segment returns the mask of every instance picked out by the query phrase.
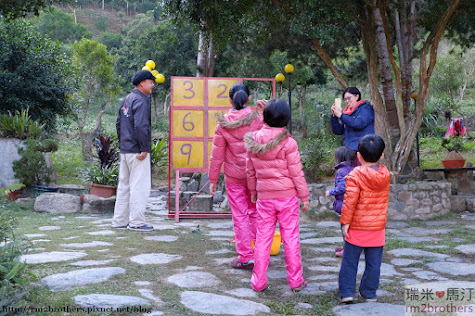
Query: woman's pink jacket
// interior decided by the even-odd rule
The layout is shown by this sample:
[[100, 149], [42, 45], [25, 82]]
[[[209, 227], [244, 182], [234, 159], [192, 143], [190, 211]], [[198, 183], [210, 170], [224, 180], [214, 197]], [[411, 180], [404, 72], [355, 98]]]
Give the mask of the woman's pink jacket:
[[247, 153], [244, 147], [243, 138], [246, 133], [260, 129], [263, 124], [262, 115], [252, 108], [247, 107], [240, 110], [230, 109], [226, 115], [220, 114], [216, 115], [217, 124], [213, 141], [213, 145], [210, 159], [209, 178], [211, 183], [217, 183], [223, 163], [224, 161], [224, 167], [225, 181], [228, 183], [246, 184], [247, 180], [246, 171], [246, 161]]
[[258, 199], [274, 199], [298, 195], [302, 202], [308, 201], [309, 190], [302, 169], [297, 143], [284, 128], [274, 128], [264, 124], [263, 128], [256, 132], [246, 134], [244, 138], [245, 145], [248, 152], [247, 166], [248, 186], [252, 194], [257, 194]]

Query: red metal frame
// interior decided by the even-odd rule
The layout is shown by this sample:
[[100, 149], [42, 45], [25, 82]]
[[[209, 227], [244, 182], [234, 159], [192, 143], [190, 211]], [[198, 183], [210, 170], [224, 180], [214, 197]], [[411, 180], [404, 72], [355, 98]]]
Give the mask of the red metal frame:
[[[274, 78], [243, 78], [221, 77], [171, 77], [171, 102], [169, 116], [169, 158], [168, 181], [168, 212], [168, 218], [174, 218], [177, 223], [180, 217], [185, 218], [219, 218], [232, 217], [231, 212], [182, 212], [186, 207], [196, 196], [196, 194], [184, 208], [180, 211], [179, 202], [179, 178], [180, 172], [208, 172], [208, 144], [214, 137], [209, 137], [208, 124], [208, 111], [211, 110], [228, 110], [230, 106], [214, 106], [210, 109], [208, 105], [208, 80], [236, 80], [241, 83], [244, 81], [268, 81], [272, 82], [272, 94], [275, 98], [276, 86], [276, 82]], [[172, 146], [174, 141], [203, 141], [203, 168], [172, 168], [173, 154]], [[173, 136], [173, 116], [174, 110], [203, 110], [204, 119], [203, 123], [204, 133], [203, 137], [185, 137]], [[202, 79], [204, 82], [203, 86], [204, 92], [203, 106], [174, 106], [173, 94], [174, 84], [174, 79]], [[171, 212], [171, 174], [174, 169], [175, 171], [175, 212]]]

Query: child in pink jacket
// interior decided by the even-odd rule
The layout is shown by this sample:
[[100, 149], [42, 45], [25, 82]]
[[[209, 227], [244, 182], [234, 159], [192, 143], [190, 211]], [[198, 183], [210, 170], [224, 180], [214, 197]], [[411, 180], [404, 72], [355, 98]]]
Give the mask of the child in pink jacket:
[[309, 192], [302, 168], [297, 142], [290, 135], [284, 127], [288, 124], [290, 116], [290, 108], [286, 101], [279, 99], [270, 99], [263, 110], [264, 127], [256, 132], [246, 134], [244, 138], [245, 146], [248, 152], [247, 166], [248, 184], [253, 202], [257, 201], [258, 224], [256, 245], [254, 249], [255, 261], [251, 282], [252, 288], [256, 291], [263, 291], [268, 283], [266, 274], [270, 259], [270, 251], [277, 220], [279, 222], [280, 232], [283, 240], [288, 283], [292, 290], [297, 292], [303, 289], [307, 284], [303, 277], [300, 249], [299, 230], [299, 197], [303, 203], [302, 212], [308, 211], [309, 205], [308, 197]]
[[257, 217], [255, 203], [251, 202], [250, 193], [247, 187], [246, 162], [246, 151], [244, 147], [243, 138], [246, 133], [262, 128], [262, 115], [258, 111], [246, 106], [250, 100], [249, 91], [246, 85], [239, 83], [232, 86], [229, 93], [230, 101], [234, 107], [225, 115], [216, 115], [217, 124], [214, 137], [209, 169], [210, 189], [210, 194], [214, 196], [217, 183], [223, 162], [227, 195], [232, 215], [238, 257], [229, 263], [229, 267], [240, 269], [252, 269], [254, 264], [251, 260], [255, 258], [251, 246], [251, 240], [255, 241]]

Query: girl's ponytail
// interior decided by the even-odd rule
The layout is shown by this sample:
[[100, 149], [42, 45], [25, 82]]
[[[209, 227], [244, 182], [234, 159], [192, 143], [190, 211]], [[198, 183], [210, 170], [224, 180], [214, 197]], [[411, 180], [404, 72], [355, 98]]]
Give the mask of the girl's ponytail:
[[248, 95], [245, 91], [241, 90], [234, 92], [233, 100], [233, 104], [236, 110], [241, 110], [248, 101], [249, 97]]

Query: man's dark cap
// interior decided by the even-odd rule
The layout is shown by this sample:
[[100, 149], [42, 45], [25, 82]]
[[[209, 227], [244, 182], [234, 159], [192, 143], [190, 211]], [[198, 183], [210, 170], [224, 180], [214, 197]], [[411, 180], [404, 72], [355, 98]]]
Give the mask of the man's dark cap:
[[155, 80], [156, 79], [149, 70], [140, 70], [134, 75], [132, 83], [136, 86], [137, 85], [143, 81], [147, 79]]

